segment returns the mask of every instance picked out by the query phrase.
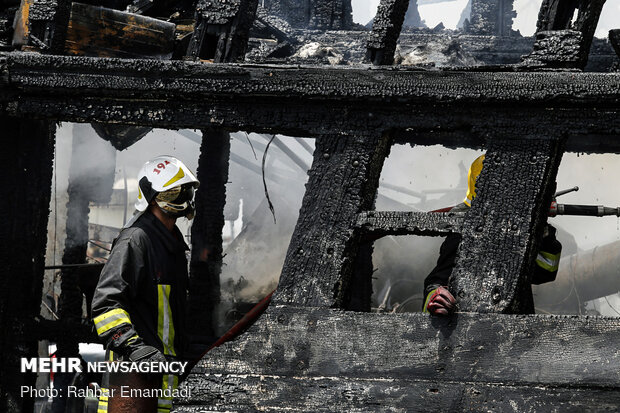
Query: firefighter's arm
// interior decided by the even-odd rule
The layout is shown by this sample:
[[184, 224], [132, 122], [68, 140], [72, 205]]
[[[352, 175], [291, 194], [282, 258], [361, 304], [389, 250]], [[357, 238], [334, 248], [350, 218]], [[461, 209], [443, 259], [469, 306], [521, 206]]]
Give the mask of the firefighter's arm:
[[556, 238], [556, 230], [552, 225], [547, 225], [543, 237], [541, 244], [541, 247], [537, 255], [534, 272], [532, 276], [532, 284], [540, 284], [554, 281], [557, 275], [561, 255], [562, 245]]
[[449, 279], [455, 264], [457, 252], [461, 239], [460, 234], [450, 234], [441, 245], [439, 258], [435, 267], [427, 277], [424, 282], [424, 294], [425, 300], [423, 308], [423, 312], [429, 313], [435, 315], [446, 315], [453, 312], [456, 308], [456, 300], [447, 287]]
[[158, 352], [163, 357], [156, 348], [146, 345], [137, 333], [131, 321], [130, 312], [130, 303], [137, 288], [138, 282], [143, 273], [145, 262], [142, 249], [132, 236], [125, 235], [117, 240], [106, 264], [103, 269], [94, 295], [92, 304], [93, 320], [97, 333], [107, 348], [130, 360], [135, 361], [156, 356]]

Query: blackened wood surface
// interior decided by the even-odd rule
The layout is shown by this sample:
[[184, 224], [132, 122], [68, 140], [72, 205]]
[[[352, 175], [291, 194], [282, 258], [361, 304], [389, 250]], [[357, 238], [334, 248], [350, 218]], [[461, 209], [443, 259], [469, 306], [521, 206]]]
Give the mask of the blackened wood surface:
[[569, 29], [574, 12], [578, 8], [580, 0], [543, 0], [539, 12], [537, 23], [537, 31], [560, 30]]
[[377, 8], [377, 11], [373, 22], [372, 31], [369, 36], [366, 57], [368, 61], [376, 65], [392, 65], [394, 61], [394, 55], [397, 43], [409, 4], [409, 0], [381, 0]]
[[[39, 88], [42, 95], [46, 88], [59, 88], [69, 94], [83, 94], [88, 92], [92, 97], [117, 92], [121, 97], [129, 87], [132, 93], [144, 93], [144, 97], [164, 97], [168, 95], [187, 93], [187, 98], [199, 96], [284, 96], [289, 95], [310, 98], [327, 97], [335, 101], [365, 98], [371, 101], [410, 103], [429, 101], [489, 104], [497, 102], [531, 104], [585, 104], [596, 98], [598, 103], [618, 103], [620, 91], [620, 75], [613, 73], [546, 73], [422, 71], [414, 68], [382, 69], [363, 67], [345, 68], [306, 66], [211, 64], [175, 61], [135, 60], [73, 56], [52, 56], [29, 53], [0, 53], [3, 85], [18, 87], [23, 90]], [[160, 82], [154, 83], [153, 78], [158, 78]], [[74, 88], [86, 88], [80, 92]]]
[[223, 50], [217, 52], [220, 54], [216, 56], [216, 62], [232, 62], [243, 61], [246, 53], [250, 34], [250, 30], [254, 22], [258, 5], [258, 0], [241, 0], [238, 14], [232, 21], [229, 33], [225, 40]]
[[34, 0], [30, 6], [28, 14], [28, 45], [44, 53], [59, 54], [63, 53], [64, 49], [66, 35], [71, 9], [71, 0]]
[[32, 400], [22, 399], [20, 392], [20, 385], [35, 386], [35, 374], [19, 373], [21, 357], [37, 357], [37, 341], [31, 336], [25, 336], [23, 331], [14, 332], [15, 322], [18, 318], [32, 319], [40, 313], [44, 266], [44, 260], [51, 185], [55, 125], [45, 122], [4, 117], [0, 117], [2, 148], [0, 152], [0, 164], [2, 168], [3, 201], [0, 205], [0, 217], [2, 221], [0, 228], [0, 252], [2, 272], [0, 278], [0, 319], [2, 366], [0, 370], [0, 411], [11, 412], [32, 409]]
[[[229, 65], [49, 56], [19, 53], [0, 55], [0, 109], [14, 115], [62, 120], [111, 122], [172, 128], [217, 126], [229, 129], [288, 134], [292, 136], [312, 136], [342, 133], [354, 135], [393, 128], [395, 138], [428, 144], [455, 144], [455, 135], [468, 137], [460, 145], [478, 145], [481, 139], [494, 139], [499, 128], [522, 132], [526, 137], [532, 127], [572, 136], [569, 148], [576, 151], [620, 151], [620, 142], [617, 138], [620, 127], [620, 74], [566, 73], [505, 73], [421, 72], [399, 70]], [[586, 134], [588, 139], [577, 139]]]
[[278, 289], [272, 300], [274, 302], [318, 306], [343, 306], [348, 302], [350, 295], [349, 287], [355, 259], [359, 248], [359, 237], [354, 228], [358, 213], [373, 208], [380, 172], [391, 145], [390, 136], [324, 136], [317, 139], [312, 166], [308, 173], [309, 177], [297, 224], [290, 243], [280, 279]]
[[347, 312], [325, 309], [272, 306], [245, 335], [210, 352], [192, 372], [186, 384], [191, 390], [191, 397], [175, 400], [176, 412], [197, 412], [206, 408], [213, 411], [297, 411], [301, 412], [422, 411], [508, 411], [527, 412], [550, 411], [614, 411], [620, 401], [620, 355], [617, 351], [617, 343], [620, 338], [620, 319], [599, 317], [481, 314], [460, 313], [446, 318], [433, 317], [420, 313], [390, 315]]
[[530, 66], [561, 67], [584, 69], [587, 63], [590, 50], [600, 15], [606, 0], [543, 0], [538, 18], [536, 40], [533, 53], [523, 61]]
[[358, 214], [356, 226], [362, 230], [365, 236], [372, 239], [376, 239], [388, 235], [408, 235], [431, 236], [444, 236], [453, 232], [460, 232], [465, 217], [465, 213], [438, 213], [416, 212], [394, 211], [369, 211]]
[[462, 241], [459, 247], [457, 263], [451, 278], [451, 290], [456, 294], [460, 310], [480, 312], [534, 312], [529, 279], [539, 247], [540, 239], [535, 238], [535, 234], [542, 234], [542, 228], [546, 221], [551, 198], [555, 190], [555, 179], [563, 150], [561, 141], [555, 140], [506, 140], [496, 139], [489, 144], [482, 170], [476, 184], [477, 197], [473, 201], [462, 231]]
[[582, 63], [582, 69], [586, 65], [594, 36], [602, 10], [606, 0], [582, 0], [579, 8], [579, 12], [576, 20], [573, 25], [573, 27], [583, 33], [583, 42], [580, 52]]
[[186, 56], [196, 59], [209, 59], [219, 63], [224, 62], [233, 62], [243, 58], [245, 54], [249, 37], [249, 32], [255, 18], [258, 0], [208, 0], [210, 1], [201, 0], [196, 3], [196, 11], [195, 15], [196, 21], [194, 31], [190, 40]]
[[175, 24], [150, 17], [142, 16], [108, 8], [73, 2], [71, 9], [71, 16], [68, 26], [65, 44], [65, 52], [69, 54], [89, 56], [133, 58], [170, 58], [173, 52], [175, 36]]
[[224, 208], [226, 201], [226, 184], [228, 180], [230, 147], [230, 134], [222, 129], [209, 129], [203, 131], [197, 177], [201, 184], [196, 193], [196, 216], [192, 225], [192, 254], [190, 262], [190, 286], [188, 319], [190, 330], [194, 332], [199, 342], [208, 345], [216, 339], [213, 326], [214, 310], [220, 299], [220, 276], [222, 264], [222, 232], [224, 225]]

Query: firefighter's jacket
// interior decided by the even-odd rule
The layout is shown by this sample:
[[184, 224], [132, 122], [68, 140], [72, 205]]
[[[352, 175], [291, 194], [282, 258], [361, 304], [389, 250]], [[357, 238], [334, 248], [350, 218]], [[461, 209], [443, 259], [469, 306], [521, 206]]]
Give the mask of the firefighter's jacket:
[[98, 334], [105, 343], [107, 348], [123, 355], [123, 350], [136, 340], [157, 348], [164, 354], [181, 358], [186, 345], [185, 336], [185, 312], [188, 281], [186, 252], [188, 249], [176, 225], [173, 234], [153, 215], [147, 211], [130, 227], [123, 230], [115, 241], [110, 257], [103, 269], [93, 298], [92, 307], [93, 320]]
[[[555, 228], [549, 225], [549, 233], [542, 240], [531, 279], [531, 284], [539, 284], [554, 281], [557, 275], [562, 247], [561, 243], [555, 237]], [[448, 286], [450, 277], [456, 262], [457, 251], [461, 241], [461, 234], [455, 233], [450, 233], [440, 247], [440, 253], [435, 267], [427, 277], [424, 282], [424, 298], [431, 292], [439, 286]], [[451, 210], [461, 212], [467, 210], [460, 205]]]

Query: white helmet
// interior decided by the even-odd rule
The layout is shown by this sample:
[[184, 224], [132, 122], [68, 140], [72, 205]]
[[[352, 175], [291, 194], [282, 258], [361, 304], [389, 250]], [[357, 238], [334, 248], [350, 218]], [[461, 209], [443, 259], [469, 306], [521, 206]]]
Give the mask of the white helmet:
[[163, 211], [174, 217], [187, 216], [189, 220], [193, 217], [194, 209], [193, 201], [195, 188], [199, 187], [199, 182], [191, 171], [177, 158], [170, 156], [160, 156], [145, 163], [138, 174], [139, 187], [138, 192], [138, 197], [134, 208], [143, 213], [153, 199]]

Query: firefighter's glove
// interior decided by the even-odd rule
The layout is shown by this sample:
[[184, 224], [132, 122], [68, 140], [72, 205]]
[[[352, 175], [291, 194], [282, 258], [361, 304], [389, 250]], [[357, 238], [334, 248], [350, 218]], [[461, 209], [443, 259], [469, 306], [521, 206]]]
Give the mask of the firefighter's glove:
[[532, 278], [532, 284], [539, 284], [554, 281], [557, 275], [561, 255], [562, 245], [556, 238], [556, 229], [551, 225], [547, 225], [544, 230], [541, 246], [536, 259], [536, 266]]
[[165, 363], [168, 361], [165, 355], [160, 351], [154, 347], [146, 345], [143, 345], [130, 353], [128, 357], [129, 361], [141, 364], [142, 363]]
[[447, 315], [455, 311], [456, 307], [456, 300], [446, 287], [440, 286], [428, 293], [425, 303], [423, 311], [435, 315]]

